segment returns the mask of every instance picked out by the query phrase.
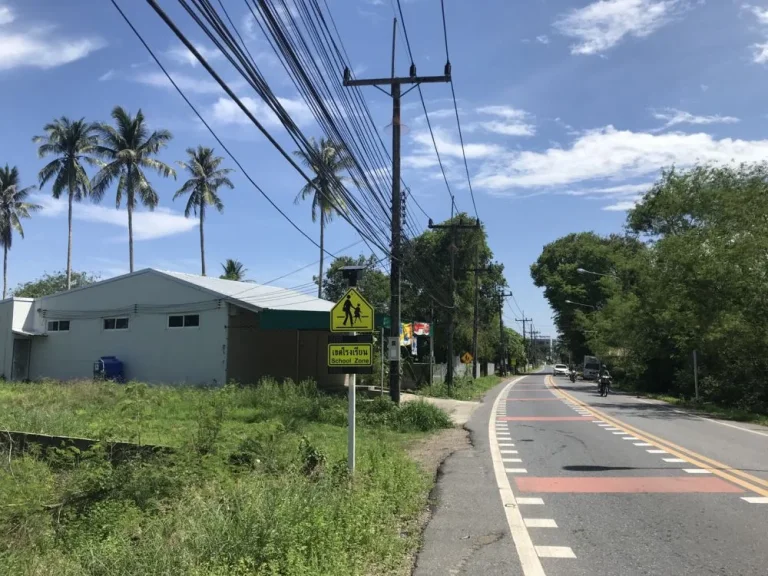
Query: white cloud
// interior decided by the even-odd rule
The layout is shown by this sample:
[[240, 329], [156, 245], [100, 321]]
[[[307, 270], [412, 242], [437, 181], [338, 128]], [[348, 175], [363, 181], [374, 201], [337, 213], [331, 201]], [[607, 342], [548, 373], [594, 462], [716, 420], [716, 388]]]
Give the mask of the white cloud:
[[759, 24], [768, 26], [768, 8], [762, 8], [757, 6], [747, 5], [742, 6], [750, 11], [751, 11], [757, 20]]
[[[138, 210], [133, 211], [133, 226], [134, 240], [150, 240], [174, 235], [192, 230], [197, 226], [197, 222], [194, 218], [188, 219], [182, 214], [166, 208], [158, 207], [154, 211]], [[125, 209], [118, 209], [87, 203], [74, 203], [73, 217], [79, 220], [112, 225], [127, 229], [127, 214]], [[67, 203], [65, 199], [57, 200], [42, 194], [34, 194], [34, 201], [43, 206], [41, 215], [49, 217], [56, 217], [65, 216], [67, 211]]]
[[99, 77], [97, 80], [101, 82], [106, 81], [114, 77], [115, 72], [114, 69], [110, 69]]
[[577, 42], [571, 46], [571, 54], [591, 55], [607, 51], [629, 36], [640, 38], [648, 36], [669, 22], [685, 5], [684, 0], [599, 0], [582, 8], [576, 9], [563, 16], [554, 23], [555, 28], [564, 35], [572, 38]]
[[757, 43], [753, 45], [753, 59], [754, 63], [760, 64], [764, 64], [768, 62], [768, 43]]
[[538, 42], [542, 44], [549, 44], [550, 41], [547, 35], [540, 35], [536, 37], [537, 42]]
[[11, 10], [9, 6], [0, 5], [0, 25], [9, 24], [15, 20], [15, 16]]
[[569, 185], [603, 179], [621, 180], [652, 175], [667, 166], [689, 167], [697, 163], [760, 162], [768, 155], [768, 140], [749, 141], [726, 138], [718, 140], [705, 133], [685, 134], [676, 132], [656, 134], [618, 130], [612, 126], [585, 132], [576, 139], [569, 148], [550, 148], [542, 152], [510, 152], [487, 161], [475, 179], [477, 185], [501, 193], [516, 188], [537, 188]]
[[402, 157], [402, 163], [403, 167], [418, 169], [432, 168], [438, 165], [437, 157], [434, 155], [430, 156], [426, 155], [408, 155]]
[[633, 209], [640, 200], [641, 196], [636, 198], [631, 200], [626, 200], [620, 201], [610, 205], [604, 206], [601, 210], [608, 211], [627, 211]]
[[[436, 145], [441, 156], [450, 156], [460, 158], [462, 157], [462, 148], [460, 143], [454, 140], [443, 130], [436, 127], [433, 131]], [[472, 159], [483, 158], [502, 153], [504, 149], [494, 144], [482, 143], [464, 143], [464, 149], [467, 159]], [[427, 153], [434, 150], [434, 146], [429, 131], [420, 131], [414, 133], [412, 137], [413, 141], [422, 147], [422, 152]]]
[[[209, 79], [200, 79], [180, 73], [171, 73], [173, 79], [180, 88], [185, 91], [200, 94], [215, 94], [223, 92], [218, 83]], [[173, 90], [173, 86], [164, 73], [157, 71], [153, 71], [139, 74], [134, 77], [135, 81], [146, 85]]]
[[[221, 97], [212, 105], [211, 112], [213, 122], [224, 125], [250, 125], [251, 121], [234, 101], [227, 97]], [[248, 96], [244, 96], [239, 99], [253, 114], [258, 120], [268, 127], [276, 127], [281, 125], [279, 119], [263, 100], [257, 100]], [[301, 126], [311, 123], [314, 119], [311, 111], [301, 99], [278, 98], [279, 101], [297, 125]]]
[[728, 116], [714, 115], [704, 116], [694, 115], [688, 112], [672, 108], [667, 108], [662, 111], [657, 112], [653, 112], [654, 118], [665, 121], [664, 129], [666, 128], [681, 124], [705, 125], [714, 124], [731, 124], [740, 122], [739, 118]]
[[[169, 58], [180, 64], [183, 64], [195, 67], [200, 63], [194, 54], [184, 46], [175, 46], [166, 52]], [[195, 48], [206, 61], [215, 60], [220, 58], [224, 55], [217, 48], [208, 48], [202, 45], [194, 45]]]
[[[104, 47], [106, 43], [103, 39], [96, 37], [70, 38], [58, 38], [53, 32], [54, 26], [40, 26], [23, 30], [15, 25], [12, 30], [6, 27], [0, 28], [0, 70], [7, 70], [22, 67], [32, 67], [47, 69], [70, 63], [86, 57], [91, 53]], [[0, 6], [0, 25], [8, 24], [15, 21], [14, 13], [6, 6]]]
[[480, 122], [470, 128], [473, 129], [479, 127], [493, 133], [509, 136], [531, 136], [535, 135], [535, 126], [529, 122], [530, 115], [527, 112], [507, 106], [487, 106], [476, 109], [477, 113], [496, 116], [502, 119], [502, 120]]
[[605, 187], [589, 188], [577, 190], [571, 190], [566, 192], [567, 195], [576, 196], [601, 196], [621, 198], [628, 196], [635, 196], [641, 193], [646, 193], [653, 185], [652, 181], [638, 184], [625, 184]]

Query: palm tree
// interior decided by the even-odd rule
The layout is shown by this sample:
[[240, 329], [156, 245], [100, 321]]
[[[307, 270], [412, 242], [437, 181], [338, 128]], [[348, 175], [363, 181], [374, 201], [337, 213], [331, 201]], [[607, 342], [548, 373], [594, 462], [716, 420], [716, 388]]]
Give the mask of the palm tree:
[[309, 168], [315, 173], [315, 177], [301, 189], [295, 200], [295, 204], [312, 197], [311, 213], [313, 222], [320, 218], [320, 256], [318, 282], [318, 298], [322, 297], [322, 287], [324, 256], [324, 232], [325, 224], [331, 221], [335, 214], [343, 213], [346, 207], [341, 194], [344, 177], [341, 172], [349, 168], [350, 164], [349, 157], [328, 139], [321, 138], [319, 144], [313, 138], [311, 142], [313, 150], [312, 154], [300, 150], [293, 153]]
[[206, 276], [204, 240], [204, 222], [206, 206], [214, 206], [219, 212], [223, 212], [223, 204], [217, 193], [219, 188], [223, 186], [233, 189], [233, 184], [226, 175], [234, 170], [219, 167], [224, 158], [214, 155], [212, 148], [199, 146], [196, 150], [192, 148], [187, 148], [188, 162], [178, 162], [179, 166], [188, 171], [191, 176], [175, 194], [173, 199], [189, 192], [189, 196], [184, 213], [187, 218], [192, 212], [197, 216], [199, 211], [200, 242], [202, 275]]
[[17, 231], [23, 239], [24, 233], [20, 219], [30, 217], [30, 213], [41, 209], [40, 205], [25, 202], [29, 193], [35, 186], [19, 189], [19, 175], [17, 167], [10, 168], [7, 164], [4, 168], [0, 168], [0, 243], [3, 247], [3, 293], [2, 298], [6, 299], [7, 285], [7, 255], [12, 246], [13, 230]]
[[100, 200], [113, 181], [117, 178], [116, 207], [120, 207], [123, 196], [125, 194], [128, 217], [129, 251], [129, 271], [134, 272], [133, 229], [133, 213], [137, 201], [152, 210], [158, 205], [159, 197], [144, 173], [144, 169], [150, 169], [165, 177], [171, 176], [176, 177], [175, 171], [169, 166], [153, 157], [173, 138], [168, 130], [157, 130], [150, 134], [141, 109], [133, 117], [121, 107], [117, 105], [111, 113], [116, 125], [101, 123], [96, 127], [101, 141], [95, 148], [96, 154], [108, 161], [96, 175], [93, 182], [93, 196]]
[[219, 277], [222, 279], [238, 281], [243, 281], [245, 278], [245, 272], [248, 271], [244, 268], [243, 264], [236, 260], [231, 259], [227, 259], [225, 263], [221, 264], [224, 273]]
[[73, 202], [79, 202], [92, 195], [91, 183], [83, 166], [83, 162], [96, 166], [100, 165], [99, 161], [91, 156], [98, 141], [95, 131], [95, 124], [86, 122], [84, 118], [75, 121], [63, 116], [44, 126], [45, 135], [33, 137], [33, 142], [39, 143], [38, 154], [40, 158], [52, 155], [57, 157], [41, 169], [38, 175], [40, 188], [53, 178], [52, 196], [57, 199], [66, 191], [68, 198], [68, 237], [67, 260], [67, 290], [71, 289], [72, 265], [72, 220]]

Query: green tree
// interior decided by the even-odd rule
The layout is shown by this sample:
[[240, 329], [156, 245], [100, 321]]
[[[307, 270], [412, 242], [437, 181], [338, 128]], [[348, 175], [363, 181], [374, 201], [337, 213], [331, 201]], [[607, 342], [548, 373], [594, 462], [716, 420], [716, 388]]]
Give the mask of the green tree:
[[0, 168], [0, 243], [3, 247], [3, 299], [6, 299], [7, 287], [7, 261], [8, 251], [11, 249], [14, 229], [23, 239], [24, 235], [21, 219], [30, 217], [30, 213], [39, 210], [41, 206], [26, 201], [29, 194], [35, 187], [20, 188], [19, 173], [17, 167], [10, 168], [6, 163], [5, 168]]
[[389, 311], [390, 297], [390, 281], [389, 276], [377, 268], [378, 263], [374, 255], [368, 256], [361, 255], [358, 257], [342, 256], [333, 260], [326, 273], [326, 277], [323, 286], [323, 297], [327, 300], [335, 302], [342, 298], [348, 287], [347, 283], [342, 274], [342, 268], [346, 266], [364, 266], [365, 268], [358, 284], [358, 288], [377, 313], [385, 314]]
[[118, 105], [111, 113], [115, 126], [104, 123], [98, 125], [97, 130], [101, 141], [95, 148], [95, 152], [107, 162], [95, 176], [93, 184], [93, 196], [99, 201], [111, 184], [117, 179], [116, 207], [119, 208], [125, 194], [128, 218], [129, 252], [129, 271], [134, 272], [133, 227], [133, 212], [138, 202], [152, 210], [158, 205], [159, 196], [147, 178], [144, 169], [150, 169], [163, 177], [176, 176], [175, 171], [169, 166], [153, 157], [166, 147], [172, 136], [168, 130], [157, 130], [150, 134], [141, 109], [134, 117]]
[[224, 157], [214, 155], [213, 149], [201, 146], [196, 149], [190, 148], [186, 150], [188, 157], [187, 162], [178, 162], [179, 166], [187, 171], [191, 176], [174, 195], [173, 199], [188, 193], [189, 195], [184, 214], [188, 218], [190, 213], [199, 214], [199, 225], [202, 275], [206, 276], [204, 237], [205, 206], [213, 206], [221, 213], [224, 207], [217, 190], [223, 186], [233, 190], [234, 186], [227, 175], [234, 170], [220, 167]]
[[57, 199], [65, 192], [68, 200], [67, 291], [72, 287], [72, 224], [73, 202], [79, 202], [92, 195], [91, 183], [83, 165], [99, 166], [101, 164], [93, 156], [98, 141], [95, 124], [87, 123], [83, 117], [75, 122], [64, 116], [44, 126], [45, 135], [33, 137], [33, 142], [38, 143], [38, 156], [42, 158], [53, 155], [57, 157], [41, 169], [38, 176], [40, 188], [53, 179], [52, 196]]
[[[474, 267], [485, 269], [479, 276], [479, 319], [478, 356], [481, 361], [495, 360], [500, 352], [499, 341], [499, 312], [497, 294], [506, 283], [503, 276], [503, 265], [493, 263], [493, 254], [488, 245], [486, 231], [482, 226], [473, 230], [462, 230], [456, 233], [455, 269], [456, 275], [456, 308], [452, 311], [450, 287], [452, 233], [445, 229], [428, 230], [405, 244], [404, 253], [402, 292], [402, 321], [429, 321], [434, 316], [435, 334], [435, 353], [438, 361], [444, 361], [447, 353], [447, 330], [450, 316], [453, 312], [455, 318], [454, 351], [459, 353], [472, 350], [474, 308]], [[465, 214], [459, 214], [443, 224], [460, 221], [466, 224], [474, 221]]]
[[322, 287], [324, 256], [324, 230], [326, 223], [330, 222], [336, 214], [343, 213], [346, 209], [343, 197], [343, 182], [345, 178], [342, 173], [350, 167], [350, 161], [348, 155], [329, 140], [322, 137], [319, 142], [312, 139], [312, 153], [300, 150], [293, 152], [315, 175], [311, 182], [306, 184], [300, 191], [295, 200], [297, 204], [303, 200], [312, 199], [311, 209], [312, 221], [320, 220], [320, 237], [319, 241], [320, 253], [318, 280], [318, 298], [322, 297]]
[[232, 259], [227, 259], [221, 266], [223, 270], [223, 274], [219, 277], [222, 279], [238, 281], [245, 281], [245, 274], [247, 270], [244, 268], [243, 264], [236, 260]]
[[99, 280], [99, 276], [89, 273], [72, 271], [70, 275], [63, 271], [51, 274], [45, 273], [42, 277], [36, 280], [24, 282], [16, 286], [11, 292], [14, 297], [37, 298], [58, 293], [71, 289], [79, 288], [93, 283]]

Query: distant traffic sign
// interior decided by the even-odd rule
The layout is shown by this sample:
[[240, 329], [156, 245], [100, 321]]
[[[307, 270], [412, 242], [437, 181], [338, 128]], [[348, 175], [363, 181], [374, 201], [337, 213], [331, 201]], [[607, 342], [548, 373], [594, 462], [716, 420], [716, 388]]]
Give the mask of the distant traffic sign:
[[374, 310], [370, 303], [353, 287], [348, 289], [344, 295], [331, 310], [330, 317], [330, 326], [331, 332], [372, 332], [374, 329]]
[[473, 360], [473, 356], [469, 352], [465, 352], [461, 357], [461, 362], [465, 364], [471, 364]]

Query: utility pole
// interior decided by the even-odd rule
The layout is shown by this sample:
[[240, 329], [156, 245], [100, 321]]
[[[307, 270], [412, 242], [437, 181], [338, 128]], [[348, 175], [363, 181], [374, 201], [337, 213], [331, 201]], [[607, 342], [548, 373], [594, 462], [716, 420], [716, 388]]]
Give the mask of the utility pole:
[[454, 368], [453, 339], [454, 335], [455, 313], [456, 304], [455, 303], [456, 282], [455, 273], [455, 255], [457, 250], [456, 241], [456, 231], [462, 229], [479, 229], [481, 225], [478, 218], [474, 224], [465, 224], [461, 216], [459, 216], [459, 223], [452, 222], [449, 224], [435, 225], [430, 218], [428, 225], [429, 229], [450, 229], [451, 233], [450, 260], [450, 286], [451, 298], [448, 330], [447, 337], [447, 365], [446, 384], [449, 390], [451, 389], [453, 384]]
[[[523, 310], [523, 317], [524, 318], [520, 319], [515, 318], [515, 321], [520, 322], [522, 322], [523, 328], [523, 349], [525, 353], [526, 351], [526, 322], [532, 322], [532, 318], [526, 318]], [[525, 369], [527, 372], [527, 367], [526, 365]]]
[[537, 354], [536, 347], [536, 338], [542, 333], [534, 329], [532, 324], [530, 333], [531, 335], [531, 340], [532, 354], [535, 365], [536, 363]]
[[[446, 63], [443, 76], [417, 76], [415, 63], [410, 65], [409, 77], [395, 77], [395, 46], [397, 19], [394, 19], [393, 32], [391, 78], [352, 79], [349, 68], [344, 68], [343, 83], [345, 87], [368, 86], [379, 87], [385, 85], [390, 87], [393, 104], [392, 137], [392, 150], [393, 176], [392, 180], [391, 259], [390, 285], [391, 291], [390, 315], [391, 319], [390, 337], [400, 339], [400, 293], [401, 271], [401, 192], [400, 188], [401, 180], [400, 152], [401, 136], [401, 96], [401, 86], [411, 84], [415, 86], [424, 83], [450, 82], [451, 78], [450, 63]], [[393, 402], [400, 403], [400, 360], [399, 355], [396, 360], [390, 360], [390, 394]]]
[[473, 330], [473, 378], [478, 377], [478, 343], [479, 321], [479, 273], [491, 271], [491, 266], [486, 267], [480, 267], [460, 269], [457, 271], [460, 273], [474, 273], [474, 307]]
[[507, 358], [506, 341], [503, 320], [503, 309], [504, 299], [512, 295], [512, 292], [506, 293], [502, 290], [498, 295], [500, 330], [500, 372], [502, 376], [506, 376], [506, 362]]

